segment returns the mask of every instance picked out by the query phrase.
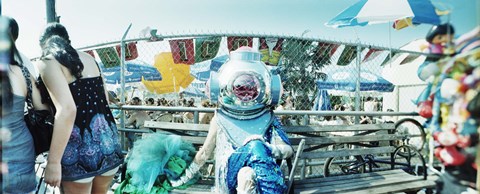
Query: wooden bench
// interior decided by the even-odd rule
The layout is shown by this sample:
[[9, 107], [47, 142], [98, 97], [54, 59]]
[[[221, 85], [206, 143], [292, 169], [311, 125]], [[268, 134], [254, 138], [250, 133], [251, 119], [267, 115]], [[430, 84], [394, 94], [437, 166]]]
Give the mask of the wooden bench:
[[[433, 180], [427, 179], [427, 169], [422, 155], [415, 148], [400, 144], [410, 137], [403, 134], [395, 134], [395, 124], [384, 124], [321, 126], [303, 126], [287, 127], [286, 131], [291, 134], [297, 134], [292, 143], [300, 138], [292, 168], [289, 177], [289, 188], [296, 193], [387, 193], [416, 191], [426, 188], [432, 188], [436, 185]], [[328, 171], [329, 176], [308, 176], [307, 168], [324, 164], [324, 175]], [[363, 162], [372, 158], [368, 155], [379, 161], [369, 169], [369, 164]], [[407, 161], [407, 156], [411, 156], [411, 164], [403, 166], [399, 164]], [[348, 145], [339, 149], [332, 149], [332, 146]], [[411, 175], [402, 169], [412, 170]], [[331, 172], [335, 166], [339, 168], [335, 172]]]
[[[351, 157], [357, 155], [365, 156], [369, 154], [382, 157], [390, 162], [399, 143], [408, 138], [405, 134], [395, 134], [395, 124], [367, 124], [369, 125], [305, 126], [286, 126], [285, 129], [296, 152], [292, 168], [288, 178], [294, 193], [314, 193], [325, 192], [329, 193], [346, 192], [386, 193], [390, 192], [413, 191], [425, 188], [431, 188], [436, 184], [431, 180], [427, 180], [425, 163], [422, 156], [418, 161], [422, 176], [411, 175], [397, 168], [391, 169], [392, 164], [384, 165], [382, 170], [374, 168], [372, 172], [358, 174], [324, 177], [323, 174], [308, 172], [308, 169], [321, 169], [325, 164], [325, 160], [332, 157]], [[144, 127], [155, 131], [180, 135], [185, 140], [192, 142], [197, 148], [203, 144], [208, 132], [209, 124], [176, 123], [152, 121], [145, 121]], [[204, 179], [186, 190], [175, 190], [174, 193], [209, 193], [214, 184], [212, 176], [204, 175]], [[338, 145], [348, 145], [338, 150]]]

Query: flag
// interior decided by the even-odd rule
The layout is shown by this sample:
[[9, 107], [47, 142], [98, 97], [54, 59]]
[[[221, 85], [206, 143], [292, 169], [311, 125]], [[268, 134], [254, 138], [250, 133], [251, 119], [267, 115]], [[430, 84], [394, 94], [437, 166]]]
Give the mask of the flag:
[[278, 38], [262, 38], [264, 37], [258, 39], [260, 43], [259, 46], [259, 51], [262, 55], [261, 61], [268, 65], [277, 66], [280, 59], [283, 43], [284, 39], [282, 38], [276, 39]]
[[381, 64], [380, 66], [383, 66], [392, 62], [398, 58], [402, 53], [400, 53], [396, 51], [390, 51], [392, 52], [388, 55], [387, 56]]
[[88, 51], [83, 51], [86, 53], [90, 55], [95, 58], [95, 56], [93, 50], [86, 50]]
[[120, 66], [120, 58], [117, 53], [115, 49], [112, 47], [108, 47], [106, 48], [102, 48], [96, 49], [97, 54], [98, 54], [101, 61], [104, 65], [105, 68]]
[[175, 65], [176, 64], [188, 64], [190, 65], [195, 63], [195, 50], [194, 46], [193, 39], [177, 39], [175, 40], [170, 40], [169, 42]]
[[380, 55], [382, 50], [374, 49], [369, 49], [365, 56], [364, 57], [363, 61], [361, 62], [367, 62], [375, 58]]
[[[138, 57], [138, 53], [136, 45], [136, 42], [131, 42], [126, 44], [125, 45], [125, 60], [128, 61], [136, 59]], [[121, 56], [121, 48], [119, 44], [118, 46], [117, 44], [116, 49], [118, 56]]]
[[195, 61], [196, 63], [200, 62], [214, 58], [217, 54], [219, 50], [221, 39], [221, 37], [202, 37], [200, 38], [196, 38], [195, 41]]
[[227, 37], [227, 45], [229, 52], [233, 51], [243, 46], [253, 47], [253, 38], [251, 37]]
[[400, 65], [406, 64], [411, 62], [418, 58], [419, 57], [421, 56], [418, 54], [408, 54], [406, 58], [403, 59], [400, 63]]
[[357, 46], [345, 45], [345, 47], [338, 61], [337, 65], [344, 66], [349, 65], [352, 60], [356, 58], [357, 54]]
[[317, 47], [316, 56], [313, 60], [314, 60], [314, 63], [319, 64], [330, 64], [331, 61], [330, 60], [332, 56], [333, 55], [340, 45], [336, 44], [329, 43], [323, 42], [319, 42]]

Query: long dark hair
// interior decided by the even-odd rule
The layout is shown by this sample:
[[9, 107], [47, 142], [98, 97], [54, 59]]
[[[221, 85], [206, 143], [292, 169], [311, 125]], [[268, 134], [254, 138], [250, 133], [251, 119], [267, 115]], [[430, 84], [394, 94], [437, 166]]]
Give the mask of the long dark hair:
[[9, 43], [9, 47], [10, 46], [7, 52], [9, 54], [5, 55], [2, 55], [2, 57], [6, 57], [1, 61], [12, 65], [23, 66], [23, 62], [21, 58], [20, 54], [15, 45], [15, 41], [18, 37], [19, 28], [17, 23], [16, 20], [10, 17], [5, 16], [1, 16], [2, 18], [2, 22], [6, 22], [5, 27], [7, 28], [5, 32], [4, 30], [2, 33], [6, 33], [5, 40], [6, 38]]
[[48, 59], [47, 56], [51, 55], [62, 65], [69, 69], [70, 73], [78, 79], [82, 78], [82, 73], [84, 66], [76, 50], [71, 46], [69, 36], [64, 26], [58, 23], [50, 23], [45, 29], [40, 39], [40, 45], [42, 49], [42, 55], [41, 59]]
[[16, 65], [21, 67], [23, 64], [18, 50], [15, 45], [14, 38], [18, 37], [18, 25], [14, 19], [9, 17], [0, 16], [0, 37], [1, 41], [9, 45], [0, 49], [0, 64], [5, 66], [0, 68], [0, 82], [1, 80], [0, 89], [1, 89], [0, 96], [0, 117], [3, 117], [3, 112], [8, 113], [10, 109], [13, 96], [12, 86], [11, 85], [8, 74], [8, 70], [11, 65]]

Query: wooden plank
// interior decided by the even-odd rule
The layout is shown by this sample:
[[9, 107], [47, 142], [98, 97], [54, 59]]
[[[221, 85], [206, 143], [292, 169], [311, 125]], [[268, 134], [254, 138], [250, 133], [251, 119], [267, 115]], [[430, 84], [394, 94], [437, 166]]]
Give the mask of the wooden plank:
[[401, 140], [405, 138], [405, 135], [387, 134], [381, 134], [377, 135], [355, 136], [340, 136], [318, 137], [313, 137], [305, 138], [306, 140], [306, 144], [309, 145], [332, 144], [351, 143], [363, 142], [382, 141], [398, 140]]
[[299, 145], [302, 139], [307, 139], [304, 137], [289, 137], [289, 140], [292, 146], [296, 146]]
[[338, 192], [326, 191], [322, 189], [324, 188], [318, 187], [309, 189], [301, 190], [297, 189], [293, 192], [296, 193], [306, 194], [319, 193], [332, 193], [355, 194], [369, 194], [373, 193], [377, 194], [388, 193], [393, 193], [413, 191], [417, 191], [424, 188], [435, 188], [435, 183], [434, 181], [426, 180], [427, 181], [423, 180], [419, 181], [413, 181], [402, 183], [388, 184], [390, 185], [380, 186], [372, 188], [364, 187], [366, 188], [359, 188], [349, 191], [342, 191]]
[[284, 128], [287, 133], [297, 133], [318, 132], [329, 132], [350, 131], [361, 131], [382, 130], [391, 130], [395, 129], [395, 124], [391, 123], [385, 123], [383, 124], [372, 124], [350, 125], [328, 125], [330, 126], [324, 125], [319, 125], [297, 126], [285, 126]]
[[310, 179], [299, 180], [295, 181], [295, 185], [300, 184], [314, 183], [318, 183], [321, 179], [321, 182], [332, 182], [337, 181], [340, 179], [360, 179], [373, 176], [384, 176], [394, 174], [405, 173], [404, 171], [399, 169], [394, 169], [396, 170], [383, 171], [367, 173], [355, 174], [353, 174], [338, 176], [327, 177]]
[[[317, 183], [313, 183], [303, 184], [304, 187], [329, 187], [338, 185], [357, 184], [367, 184], [374, 185], [370, 183], [380, 183], [377, 185], [381, 185], [380, 181], [381, 182], [387, 179], [396, 179], [400, 182], [401, 182], [408, 179], [415, 180], [420, 179], [424, 180], [422, 176], [415, 176], [408, 174], [405, 172], [401, 172], [394, 170], [390, 170], [386, 171], [381, 171], [383, 172], [387, 172], [391, 171], [400, 172], [398, 173], [386, 173], [382, 175], [379, 174], [374, 172], [375, 173], [362, 173], [364, 174], [371, 175], [369, 176], [364, 176], [360, 178], [352, 179], [347, 179], [342, 176], [337, 176], [336, 175], [337, 179], [330, 179], [330, 181], [322, 181]], [[326, 177], [329, 178], [331, 177]]]
[[182, 123], [163, 122], [155, 121], [145, 121], [144, 126], [145, 128], [162, 129], [180, 130], [197, 131], [201, 131], [208, 132], [209, 126], [209, 124], [202, 124]]
[[[366, 177], [354, 179], [341, 179], [343, 180], [332, 181], [324, 183], [322, 179], [323, 178], [320, 178], [316, 179], [316, 182], [312, 182], [300, 184], [296, 184], [295, 187], [296, 190], [307, 190], [313, 188], [331, 188], [337, 186], [344, 187], [342, 186], [353, 184], [368, 184], [368, 182], [380, 182], [384, 180], [385, 180], [385, 176], [368, 176]], [[339, 176], [337, 177], [341, 177], [343, 176]]]
[[170, 192], [169, 193], [187, 194], [200, 194], [215, 193], [212, 191], [212, 187], [214, 187], [214, 180], [199, 180], [198, 182], [184, 190], [177, 189]]
[[202, 145], [204, 142], [206, 138], [207, 137], [201, 136], [182, 136], [180, 137], [186, 141], [191, 142], [193, 144], [198, 145]]
[[398, 184], [405, 183], [409, 183], [419, 181], [424, 181], [422, 176], [414, 176], [406, 174], [401, 176], [397, 175], [393, 175], [377, 176], [377, 179], [371, 180], [371, 177], [367, 177], [362, 179], [345, 179], [333, 184], [330, 184], [322, 186], [322, 182], [317, 183], [313, 183], [306, 185], [296, 185], [296, 191], [304, 192], [301, 191], [314, 190], [323, 193], [332, 193], [350, 191], [357, 191], [361, 189], [380, 187], [388, 186]]
[[387, 153], [391, 153], [395, 150], [395, 146], [389, 146], [385, 147], [364, 148], [350, 149], [344, 149], [328, 151], [314, 152], [303, 152], [300, 157], [300, 158], [305, 159], [315, 159], [320, 158], [335, 157], [350, 156], [359, 155], [374, 154]]
[[374, 193], [378, 194], [383, 193], [393, 193], [402, 192], [417, 191], [426, 188], [434, 188], [436, 187], [436, 183], [434, 181], [430, 180], [421, 180], [423, 181], [418, 181], [403, 183], [398, 183], [390, 185], [372, 188], [366, 188], [362, 190], [358, 190], [350, 192], [346, 192], [346, 194], [369, 194]]
[[[431, 187], [431, 182], [418, 179], [404, 179], [399, 182], [399, 180], [392, 179], [388, 178], [383, 180], [377, 180], [370, 182], [356, 182], [356, 184], [350, 184], [340, 185], [328, 187], [320, 187], [318, 186], [309, 188], [299, 189], [294, 190], [300, 193], [309, 193], [312, 191], [316, 191], [313, 193], [344, 193], [349, 192], [356, 193], [362, 190], [377, 190], [377, 192], [368, 192], [371, 193], [389, 193], [403, 191], [408, 191], [418, 189], [418, 187], [423, 188]], [[404, 188], [393, 187], [393, 185], [402, 185]], [[421, 185], [412, 184], [417, 182]]]
[[200, 194], [215, 193], [213, 192], [212, 191], [212, 187], [214, 187], [214, 180], [213, 180], [207, 179], [209, 180], [199, 180], [193, 185], [192, 185], [186, 189], [176, 189], [172, 191], [168, 192], [170, 193], [185, 194], [185, 193], [192, 194]]

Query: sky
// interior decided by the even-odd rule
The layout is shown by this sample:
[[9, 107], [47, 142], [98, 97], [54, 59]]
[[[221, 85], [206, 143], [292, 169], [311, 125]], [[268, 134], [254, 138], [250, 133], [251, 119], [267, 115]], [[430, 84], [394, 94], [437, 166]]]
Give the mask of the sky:
[[[139, 38], [141, 30], [149, 27], [158, 30], [158, 34], [172, 34], [225, 32], [234, 33], [256, 33], [261, 34], [301, 36], [347, 42], [355, 42], [359, 41], [366, 44], [397, 48], [413, 40], [425, 37], [432, 25], [421, 25], [400, 30], [391, 29], [391, 24], [378, 24], [362, 27], [352, 27], [336, 29], [323, 25], [349, 6], [353, 4], [358, 0], [303, 0], [299, 1], [279, 0], [244, 0], [240, 1], [226, 0], [204, 0], [200, 1], [178, 0], [80, 0], [56, 0], [56, 11], [61, 23], [67, 27], [74, 47], [83, 47], [96, 44], [120, 40], [129, 24], [133, 24], [126, 38]], [[46, 0], [0, 0], [3, 15], [14, 17], [20, 25], [20, 35], [16, 46], [25, 54], [30, 57], [35, 57], [40, 55], [38, 39], [42, 30], [46, 24]], [[467, 32], [480, 24], [480, 0], [431, 0], [435, 5], [451, 9], [451, 22], [455, 27], [457, 35]]]

